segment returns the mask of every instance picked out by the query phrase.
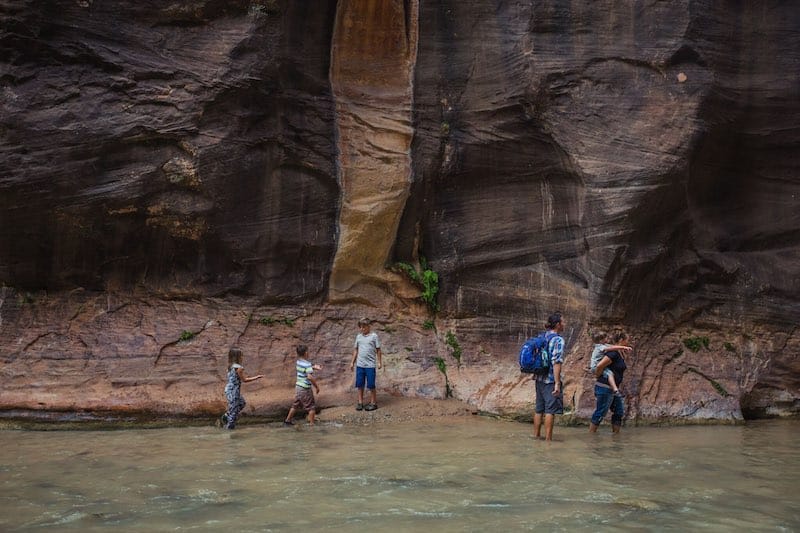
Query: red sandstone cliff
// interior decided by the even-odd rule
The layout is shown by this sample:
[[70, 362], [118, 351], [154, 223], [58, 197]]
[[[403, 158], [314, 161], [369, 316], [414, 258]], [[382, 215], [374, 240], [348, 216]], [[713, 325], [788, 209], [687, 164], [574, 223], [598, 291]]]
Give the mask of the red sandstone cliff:
[[[31, 0], [0, 4], [0, 136], [0, 308], [1, 408], [140, 411], [198, 413], [219, 411], [226, 350], [235, 343], [245, 348], [247, 370], [269, 375], [250, 389], [250, 404], [264, 414], [284, 409], [291, 394], [292, 346], [303, 341], [323, 366], [328, 403], [348, 401], [348, 359], [358, 316], [371, 315], [385, 344], [386, 364], [379, 383], [393, 394], [434, 398], [445, 394], [445, 380], [435, 361], [441, 357], [454, 395], [479, 409], [511, 415], [530, 412], [533, 388], [515, 370], [517, 346], [556, 308], [568, 318], [567, 400], [574, 412], [585, 417], [593, 401], [587, 373], [590, 327], [625, 326], [637, 340], [626, 383], [633, 418], [690, 420], [797, 414], [800, 397], [800, 278], [797, 274], [800, 178], [799, 5], [771, 2], [729, 5], [696, 1], [673, 2], [291, 1], [69, 2]], [[435, 317], [395, 262], [419, 266], [421, 257], [440, 277]]]

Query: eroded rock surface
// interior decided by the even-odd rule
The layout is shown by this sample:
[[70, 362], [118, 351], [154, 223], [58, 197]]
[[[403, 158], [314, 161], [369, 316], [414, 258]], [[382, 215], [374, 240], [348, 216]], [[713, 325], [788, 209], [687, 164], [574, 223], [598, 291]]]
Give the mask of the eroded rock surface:
[[[636, 349], [625, 378], [631, 418], [643, 420], [725, 420], [800, 413], [800, 297], [799, 256], [800, 80], [800, 7], [791, 3], [637, 2], [332, 1], [44, 2], [28, 0], [0, 5], [0, 283], [1, 408], [211, 413], [220, 410], [225, 353], [233, 343], [243, 346], [250, 371], [269, 375], [247, 394], [253, 410], [279, 413], [291, 398], [292, 346], [303, 341], [325, 368], [325, 403], [350, 403], [348, 365], [357, 318], [372, 315], [388, 356], [378, 382], [388, 393], [434, 399], [451, 394], [480, 410], [516, 416], [530, 413], [534, 387], [515, 369], [518, 346], [557, 308], [568, 320], [567, 404], [578, 417], [588, 416], [593, 400], [588, 365], [590, 328], [624, 327], [634, 334]], [[387, 267], [398, 261], [439, 273], [438, 315], [417, 300], [418, 288]]]
[[338, 224], [338, 244], [329, 281], [331, 301], [359, 301], [384, 305], [392, 277], [386, 267], [392, 256], [395, 238], [411, 185], [412, 81], [417, 52], [418, 2], [367, 2], [343, 0], [339, 2], [332, 46], [331, 81], [335, 100], [339, 182], [342, 193]]

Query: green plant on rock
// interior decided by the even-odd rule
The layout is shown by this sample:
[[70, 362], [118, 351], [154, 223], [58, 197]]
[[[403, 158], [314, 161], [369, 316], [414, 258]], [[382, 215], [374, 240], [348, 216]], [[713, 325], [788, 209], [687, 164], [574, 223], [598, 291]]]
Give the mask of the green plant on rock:
[[693, 367], [689, 367], [687, 371], [694, 373], [703, 378], [706, 379], [719, 395], [723, 397], [727, 397], [731, 395], [721, 384], [704, 373]]
[[436, 298], [439, 289], [438, 280], [438, 274], [437, 272], [427, 269], [422, 272], [422, 282], [423, 290], [421, 296], [422, 300], [428, 305], [432, 312], [437, 312], [439, 308]]
[[435, 324], [433, 320], [426, 320], [425, 322], [424, 320], [422, 327], [426, 330], [434, 330], [435, 328]]
[[270, 316], [268, 317], [263, 317], [259, 319], [259, 323], [263, 325], [270, 326], [277, 324], [283, 324], [293, 328], [294, 323], [294, 319], [288, 318], [289, 317], [279, 318]]
[[709, 349], [710, 340], [706, 337], [694, 336], [696, 337], [690, 337], [683, 340], [683, 343], [686, 348], [693, 352], [698, 352], [702, 347]]
[[187, 330], [183, 330], [179, 336], [179, 340], [183, 342], [186, 342], [194, 338], [196, 334], [194, 332]]
[[446, 363], [443, 358], [439, 357], [435, 357], [433, 360], [440, 372], [444, 375], [445, 379], [445, 384], [446, 388], [445, 393], [445, 397], [448, 398], [452, 397], [452, 390], [449, 384], [449, 379], [447, 375], [447, 367]]
[[733, 344], [729, 342], [725, 342], [724, 345], [725, 350], [731, 352], [735, 352], [736, 350]]
[[403, 262], [398, 262], [393, 265], [392, 270], [403, 273], [415, 284], [421, 289], [420, 299], [427, 304], [431, 312], [436, 313], [440, 309], [436, 299], [439, 289], [439, 278], [438, 273], [428, 268], [427, 262], [423, 256], [420, 260], [421, 271], [418, 271], [413, 265]]
[[445, 342], [452, 350], [452, 355], [457, 361], [460, 367], [461, 362], [462, 350], [458, 341], [452, 331], [448, 331], [445, 338]]
[[411, 281], [417, 283], [421, 282], [419, 273], [416, 270], [411, 264], [403, 262], [398, 262], [394, 264], [394, 270], [399, 271], [407, 275]]

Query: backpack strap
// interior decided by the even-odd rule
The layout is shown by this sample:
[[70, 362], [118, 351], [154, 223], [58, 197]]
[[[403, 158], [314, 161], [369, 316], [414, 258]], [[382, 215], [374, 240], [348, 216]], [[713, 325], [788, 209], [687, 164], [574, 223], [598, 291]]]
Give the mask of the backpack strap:
[[549, 331], [545, 331], [545, 339], [547, 343], [547, 349], [548, 357], [552, 359], [552, 342], [558, 335], [557, 333]]

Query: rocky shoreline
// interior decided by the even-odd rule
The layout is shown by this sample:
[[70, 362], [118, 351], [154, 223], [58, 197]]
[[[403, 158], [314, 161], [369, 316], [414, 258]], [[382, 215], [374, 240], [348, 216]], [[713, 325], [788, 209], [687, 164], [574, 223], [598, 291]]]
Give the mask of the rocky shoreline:
[[[187, 415], [181, 416], [142, 412], [134, 413], [124, 413], [108, 411], [60, 411], [6, 410], [0, 412], [0, 430], [31, 430], [35, 431], [84, 430], [92, 431], [101, 430], [150, 429], [174, 427], [218, 426], [218, 418], [207, 415]], [[525, 416], [508, 417], [480, 411], [460, 401], [452, 399], [435, 400], [397, 397], [379, 393], [379, 408], [373, 412], [356, 411], [351, 403], [323, 406], [318, 414], [317, 424], [324, 425], [363, 426], [459, 417], [486, 417], [528, 423], [532, 421], [532, 412]], [[626, 419], [625, 426], [661, 426], [666, 427], [692, 425], [737, 425], [746, 423], [741, 419], [705, 419], [664, 418], [660, 419]], [[269, 427], [280, 427], [285, 415], [284, 411], [270, 414], [247, 414], [240, 419], [240, 426], [247, 427], [262, 425]], [[556, 419], [556, 426], [588, 426], [588, 419], [568, 412]], [[304, 416], [299, 414], [294, 421], [300, 426], [305, 425]]]

